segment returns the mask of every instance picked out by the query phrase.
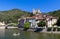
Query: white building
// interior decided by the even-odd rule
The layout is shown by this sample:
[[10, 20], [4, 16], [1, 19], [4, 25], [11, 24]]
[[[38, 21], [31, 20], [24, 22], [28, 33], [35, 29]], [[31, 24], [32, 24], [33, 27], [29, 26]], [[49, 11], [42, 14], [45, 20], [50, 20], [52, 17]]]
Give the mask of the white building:
[[58, 17], [48, 16], [47, 15], [46, 22], [47, 20], [47, 25], [48, 27], [52, 27], [57, 21]]

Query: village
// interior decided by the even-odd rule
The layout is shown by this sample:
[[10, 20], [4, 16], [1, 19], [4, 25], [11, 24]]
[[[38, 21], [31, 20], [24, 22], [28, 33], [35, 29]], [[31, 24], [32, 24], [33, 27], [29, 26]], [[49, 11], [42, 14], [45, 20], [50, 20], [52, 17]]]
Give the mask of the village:
[[[33, 16], [30, 16], [30, 17], [24, 17], [23, 15], [21, 18], [18, 19], [18, 24], [15, 26], [14, 25], [13, 26], [11, 24], [13, 24], [13, 23], [11, 23], [6, 25], [4, 22], [0, 22], [0, 27], [1, 29], [8, 29], [8, 28], [20, 28], [21, 29], [21, 28], [24, 28], [22, 30], [26, 30], [26, 31], [34, 31], [34, 32], [36, 31], [36, 32], [46, 32], [49, 31], [52, 32], [52, 31], [56, 31], [57, 32], [57, 31], [60, 31], [60, 27], [56, 25], [58, 19], [58, 17], [55, 16], [50, 16], [50, 15], [43, 14], [39, 9], [33, 9], [32, 13], [33, 13]], [[10, 26], [9, 26], [10, 25]]]
[[0, 0], [0, 39], [60, 39], [60, 0]]
[[[58, 17], [54, 16], [47, 15], [42, 13], [39, 9], [37, 9], [35, 10], [35, 9], [33, 9], [33, 16], [30, 17], [23, 17], [17, 20], [19, 21], [19, 23], [18, 26], [19, 28], [23, 28], [25, 23], [27, 23], [26, 25], [25, 28], [32, 28], [31, 32], [33, 30], [33, 31], [39, 31], [40, 32], [41, 31], [45, 32], [45, 31], [60, 31], [59, 29], [60, 29], [60, 27], [57, 26], [56, 23], [58, 19]], [[29, 25], [28, 25], [28, 22], [30, 23], [30, 27], [28, 27]], [[28, 26], [26, 27], [26, 26]], [[34, 29], [35, 28], [35, 30]], [[43, 23], [42, 23], [43, 22]], [[28, 30], [29, 30], [29, 29]]]
[[[47, 15], [42, 13], [39, 9], [33, 9], [32, 14], [33, 12], [33, 16], [29, 17], [24, 17], [24, 16], [18, 19], [18, 23], [17, 26], [13, 27], [15, 26], [8, 26], [11, 24], [7, 24], [7, 26], [4, 22], [0, 22], [0, 28], [6, 29], [9, 28], [25, 28], [22, 30], [34, 31], [39, 31], [40, 33], [40, 31], [44, 32], [49, 31], [60, 31], [60, 27], [57, 26], [56, 23], [58, 19], [58, 17], [54, 16]], [[30, 29], [31, 30], [29, 30], [29, 29]]]

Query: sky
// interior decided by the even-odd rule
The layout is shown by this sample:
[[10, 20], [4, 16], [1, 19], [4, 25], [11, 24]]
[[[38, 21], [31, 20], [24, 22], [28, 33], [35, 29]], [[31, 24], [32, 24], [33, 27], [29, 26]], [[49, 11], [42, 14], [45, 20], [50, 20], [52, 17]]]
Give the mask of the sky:
[[40, 9], [42, 13], [43, 12], [48, 12], [56, 10], [59, 10], [60, 8], [60, 0], [0, 0], [0, 11], [9, 10], [16, 8], [14, 9], [20, 9], [24, 11], [27, 11], [32, 12], [33, 9]]

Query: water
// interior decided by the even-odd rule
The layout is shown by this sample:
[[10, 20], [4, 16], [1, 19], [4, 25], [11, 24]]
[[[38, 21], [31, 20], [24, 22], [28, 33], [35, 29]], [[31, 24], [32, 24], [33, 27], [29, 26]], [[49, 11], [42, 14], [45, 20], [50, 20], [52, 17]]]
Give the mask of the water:
[[[5, 29], [0, 29], [0, 39], [60, 39], [60, 34], [49, 34], [39, 33], [33, 32], [21, 31], [18, 29], [7, 29], [3, 30]], [[16, 33], [20, 33], [20, 35], [14, 36], [13, 34]]]

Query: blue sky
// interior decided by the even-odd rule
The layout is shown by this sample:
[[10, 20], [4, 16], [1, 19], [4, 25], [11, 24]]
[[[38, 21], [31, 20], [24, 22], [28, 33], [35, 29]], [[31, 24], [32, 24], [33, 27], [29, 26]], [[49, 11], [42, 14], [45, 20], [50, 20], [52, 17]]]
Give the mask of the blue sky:
[[51, 11], [58, 10], [60, 9], [60, 0], [0, 0], [0, 11], [8, 10], [16, 8], [27, 11], [32, 12], [32, 9], [40, 9], [42, 13], [43, 12], [47, 12]]

